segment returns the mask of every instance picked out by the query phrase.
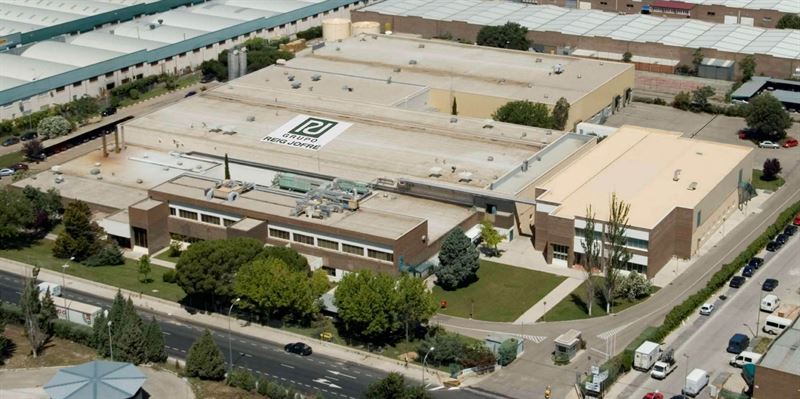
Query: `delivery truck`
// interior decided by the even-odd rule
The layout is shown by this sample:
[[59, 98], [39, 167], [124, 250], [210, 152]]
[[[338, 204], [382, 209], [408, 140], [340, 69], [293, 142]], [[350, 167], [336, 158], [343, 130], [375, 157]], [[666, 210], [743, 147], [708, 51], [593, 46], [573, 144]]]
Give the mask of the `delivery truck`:
[[44, 297], [45, 293], [49, 290], [51, 296], [56, 297], [61, 297], [61, 285], [53, 283], [45, 282], [40, 282], [38, 286], [40, 297]]
[[92, 327], [95, 319], [101, 314], [102, 309], [99, 307], [68, 299], [59, 297], [53, 297], [53, 301], [56, 308], [58, 318], [89, 327]]
[[685, 380], [684, 388], [682, 390], [682, 394], [687, 396], [694, 397], [698, 395], [702, 390], [709, 382], [709, 375], [706, 371], [701, 369], [695, 368], [688, 374]]
[[633, 368], [640, 371], [646, 372], [661, 358], [662, 352], [661, 345], [657, 343], [649, 341], [645, 341], [635, 350]]
[[658, 379], [660, 380], [665, 378], [671, 373], [677, 369], [677, 363], [674, 358], [674, 351], [671, 349], [664, 353], [660, 360], [655, 363], [652, 370], [650, 374], [652, 378]]

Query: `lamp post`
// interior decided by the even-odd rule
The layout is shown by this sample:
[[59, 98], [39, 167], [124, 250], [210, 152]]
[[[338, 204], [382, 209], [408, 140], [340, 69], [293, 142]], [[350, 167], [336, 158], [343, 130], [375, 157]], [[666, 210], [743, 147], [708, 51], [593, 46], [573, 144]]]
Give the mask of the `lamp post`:
[[240, 298], [236, 298], [231, 305], [229, 309], [228, 316], [228, 327], [229, 349], [229, 372], [232, 368], [233, 362], [232, 356], [231, 331], [231, 317], [232, 309], [240, 300]]
[[[113, 361], [113, 353], [112, 336], [111, 325], [112, 327], [112, 322], [113, 321], [109, 320], [107, 322], [108, 332], [109, 342], [109, 346], [111, 361]], [[103, 312], [106, 319], [108, 319], [108, 313], [109, 314], [108, 310], [104, 310]]]
[[[65, 298], [65, 291], [66, 287], [65, 278], [66, 269], [70, 267], [68, 261], [65, 261], [65, 263], [62, 267], [62, 279], [61, 296]], [[70, 321], [69, 310], [68, 308], [65, 313], [67, 322], [68, 321]], [[70, 257], [69, 261], [74, 261], [74, 256]]]
[[423, 359], [422, 378], [422, 383], [423, 389], [425, 386], [425, 374], [426, 364], [427, 358], [430, 353], [431, 352], [435, 350], [435, 347], [430, 347]]
[[684, 357], [686, 358], [686, 367], [685, 371], [684, 380], [685, 381], [688, 375], [689, 367], [689, 362], [690, 358], [689, 355], [684, 353], [683, 356]]
[[[761, 311], [760, 306], [761, 306], [761, 302], [763, 299], [763, 291], [759, 291], [759, 299], [757, 305], [757, 322], [755, 326], [755, 332], [754, 337], [758, 337], [758, 333], [760, 326], [760, 315]], [[763, 286], [763, 281], [758, 282]]]
[[751, 335], [753, 335], [754, 339], [756, 337], [756, 333], [754, 333], [752, 328], [747, 323], [743, 323], [743, 327], [744, 325], [750, 331]]

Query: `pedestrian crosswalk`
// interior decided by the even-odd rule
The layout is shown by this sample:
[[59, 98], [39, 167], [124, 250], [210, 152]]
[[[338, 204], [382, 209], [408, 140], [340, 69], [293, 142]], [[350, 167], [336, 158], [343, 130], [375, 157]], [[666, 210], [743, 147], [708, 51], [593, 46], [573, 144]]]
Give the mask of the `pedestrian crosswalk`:
[[609, 339], [611, 336], [615, 335], [629, 326], [627, 325], [622, 325], [624, 326], [619, 326], [613, 329], [609, 330], [597, 335], [598, 338], [605, 340]]
[[538, 344], [545, 341], [549, 337], [545, 336], [539, 336], [523, 334], [512, 334], [516, 337], [521, 338], [524, 340], [533, 342], [537, 344]]

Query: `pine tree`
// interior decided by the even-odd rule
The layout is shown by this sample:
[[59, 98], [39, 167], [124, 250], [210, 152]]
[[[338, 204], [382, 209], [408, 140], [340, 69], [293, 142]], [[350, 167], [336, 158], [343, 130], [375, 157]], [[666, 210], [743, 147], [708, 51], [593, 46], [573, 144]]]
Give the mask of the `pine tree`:
[[154, 316], [145, 328], [145, 355], [146, 361], [153, 363], [164, 363], [167, 359], [167, 354], [165, 350], [165, 344], [163, 334]]
[[457, 227], [446, 236], [443, 242], [439, 255], [439, 266], [436, 271], [437, 283], [445, 289], [455, 289], [475, 279], [479, 266], [479, 253], [472, 242], [465, 234], [461, 228]]
[[196, 377], [201, 379], [220, 380], [224, 378], [225, 372], [225, 366], [223, 356], [213, 339], [209, 331], [205, 330], [201, 336], [193, 343], [188, 353], [186, 361], [186, 372], [189, 377]]
[[25, 334], [31, 346], [33, 358], [36, 358], [41, 350], [49, 339], [52, 328], [52, 324], [55, 319], [55, 309], [48, 292], [45, 297], [45, 301], [48, 302], [43, 310], [42, 302], [39, 298], [39, 293], [37, 282], [39, 267], [34, 267], [31, 278], [26, 278], [21, 296], [20, 303], [24, 324]]
[[142, 320], [136, 312], [130, 297], [125, 305], [123, 321], [118, 329], [118, 337], [115, 341], [115, 347], [117, 350], [115, 353], [116, 360], [129, 362], [137, 365], [145, 362], [145, 340]]
[[99, 316], [95, 318], [93, 325], [93, 341], [94, 347], [97, 351], [99, 357], [108, 357], [109, 355], [108, 327], [107, 326], [108, 320], [103, 312]]
[[454, 96], [452, 103], [451, 115], [455, 115], [454, 116], [458, 115], [458, 111], [457, 102], [456, 98]]
[[80, 201], [76, 201], [69, 204], [66, 208], [63, 216], [64, 230], [59, 235], [54, 244], [53, 251], [53, 255], [60, 258], [67, 258], [74, 257], [76, 261], [82, 261], [97, 253], [101, 249], [100, 236], [102, 230], [96, 223], [92, 221], [92, 214], [90, 208], [86, 203]]
[[47, 335], [52, 335], [53, 331], [53, 323], [58, 317], [56, 308], [49, 289], [48, 289], [41, 301], [41, 305], [38, 318], [42, 329]]
[[138, 270], [139, 274], [144, 276], [143, 282], [148, 283], [150, 282], [149, 275], [151, 271], [151, 264], [149, 255], [145, 254], [140, 257], [138, 266]]
[[126, 303], [124, 298], [119, 289], [118, 292], [113, 302], [106, 321], [111, 321], [111, 329], [112, 339], [115, 343], [118, 338], [121, 331], [124, 318], [125, 310], [125, 305]]

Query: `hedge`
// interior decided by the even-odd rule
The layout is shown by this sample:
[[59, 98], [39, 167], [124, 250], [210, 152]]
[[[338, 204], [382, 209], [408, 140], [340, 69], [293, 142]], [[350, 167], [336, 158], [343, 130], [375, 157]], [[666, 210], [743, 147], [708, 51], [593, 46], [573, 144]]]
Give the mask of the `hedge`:
[[[53, 331], [53, 335], [57, 337], [75, 342], [86, 346], [93, 347], [93, 330], [89, 327], [80, 325], [64, 320], [59, 319], [54, 322]], [[17, 304], [3, 303], [0, 306], [0, 318], [3, 318], [5, 321], [13, 324], [24, 325], [24, 321], [21, 309]]]
[[606, 389], [613, 384], [618, 376], [631, 369], [635, 350], [643, 341], [661, 342], [700, 306], [708, 300], [718, 289], [723, 287], [748, 261], [762, 250], [770, 240], [782, 231], [800, 211], [800, 202], [796, 202], [779, 214], [775, 222], [771, 225], [730, 263], [725, 264], [710, 278], [705, 287], [690, 296], [667, 313], [662, 324], [657, 327], [650, 327], [643, 331], [624, 351], [610, 359], [602, 365], [601, 369], [609, 371], [609, 376]]

